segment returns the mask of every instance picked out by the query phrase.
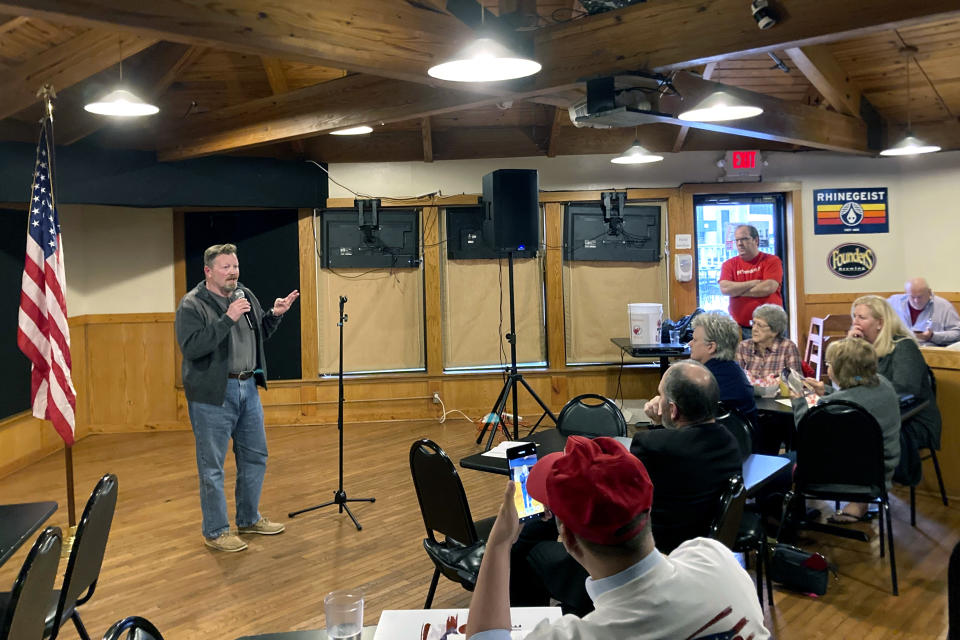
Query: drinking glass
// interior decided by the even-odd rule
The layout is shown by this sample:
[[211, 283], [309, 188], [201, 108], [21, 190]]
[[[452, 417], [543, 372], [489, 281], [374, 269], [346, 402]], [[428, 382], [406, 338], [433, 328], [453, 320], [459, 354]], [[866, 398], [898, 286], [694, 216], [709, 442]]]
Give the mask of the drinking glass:
[[673, 330], [669, 330], [669, 338], [671, 344], [678, 344], [680, 341], [680, 330], [676, 330], [672, 329]]
[[363, 623], [363, 610], [364, 600], [361, 594], [344, 591], [333, 591], [326, 596], [324, 600], [327, 636], [331, 640], [360, 640]]

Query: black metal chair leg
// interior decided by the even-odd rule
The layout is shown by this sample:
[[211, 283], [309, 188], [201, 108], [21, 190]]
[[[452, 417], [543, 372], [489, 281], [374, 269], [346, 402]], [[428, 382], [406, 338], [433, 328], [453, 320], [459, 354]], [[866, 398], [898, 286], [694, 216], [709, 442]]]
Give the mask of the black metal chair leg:
[[761, 551], [758, 551], [755, 565], [757, 594], [762, 610], [763, 606], [763, 579], [762, 568], [764, 560], [761, 555]]
[[916, 526], [916, 509], [915, 505], [916, 499], [915, 487], [910, 485], [909, 489], [910, 497], [910, 518], [911, 526]]
[[892, 521], [889, 512], [889, 506], [887, 502], [884, 502], [880, 508], [887, 511], [887, 531], [891, 570], [891, 578], [894, 596], [899, 596], [896, 569]]
[[82, 640], [90, 640], [89, 634], [88, 634], [76, 609], [75, 608], [71, 615], [71, 618], [78, 633]]
[[432, 600], [433, 600], [440, 576], [440, 571], [438, 567], [434, 573], [431, 582], [427, 596], [424, 606], [424, 609], [430, 609], [432, 604]]
[[946, 494], [939, 463], [935, 450], [930, 449], [932, 461], [933, 461], [940, 491], [943, 505], [948, 507], [948, 499]]
[[[884, 522], [885, 516], [882, 502], [878, 511], [878, 526], [880, 553], [880, 557], [883, 558], [885, 554], [884, 531]], [[887, 512], [885, 517], [889, 518], [889, 512]]]
[[768, 547], [765, 533], [762, 542], [762, 552], [764, 555], [764, 568], [768, 601], [769, 606], [773, 606], [772, 584], [771, 569], [772, 562], [770, 557], [768, 554]]

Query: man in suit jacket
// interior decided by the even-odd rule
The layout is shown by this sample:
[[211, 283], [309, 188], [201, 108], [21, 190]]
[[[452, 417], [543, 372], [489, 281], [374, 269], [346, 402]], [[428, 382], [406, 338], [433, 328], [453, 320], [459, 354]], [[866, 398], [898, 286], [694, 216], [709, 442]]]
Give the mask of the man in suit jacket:
[[735, 438], [726, 428], [715, 421], [719, 392], [715, 378], [705, 366], [693, 359], [672, 365], [662, 378], [658, 390], [660, 394], [648, 403], [647, 413], [657, 415], [665, 428], [636, 432], [629, 449], [644, 463], [656, 488], [652, 511], [653, 532], [659, 549], [667, 553], [686, 540], [706, 534], [715, 515], [719, 499], [731, 476], [741, 473], [741, 454]]

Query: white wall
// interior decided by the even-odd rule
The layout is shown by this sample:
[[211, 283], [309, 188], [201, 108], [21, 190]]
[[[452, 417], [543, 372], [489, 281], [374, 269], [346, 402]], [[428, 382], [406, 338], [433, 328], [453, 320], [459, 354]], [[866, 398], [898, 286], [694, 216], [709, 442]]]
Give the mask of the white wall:
[[[960, 291], [960, 272], [952, 258], [959, 224], [955, 221], [957, 182], [960, 178], [960, 151], [913, 158], [867, 158], [822, 152], [768, 153], [764, 181], [789, 181], [802, 183], [803, 239], [806, 293], [827, 293], [898, 290], [909, 277], [926, 276], [936, 290]], [[440, 191], [444, 195], [480, 192], [482, 175], [498, 168], [538, 168], [541, 190], [572, 190], [635, 187], [672, 187], [685, 183], [716, 182], [724, 173], [715, 165], [722, 152], [687, 152], [668, 155], [662, 163], [632, 167], [609, 164], [610, 156], [594, 156], [390, 163], [331, 164], [329, 170], [332, 178], [355, 191], [380, 197], [408, 197]], [[889, 191], [890, 234], [861, 234], [856, 240], [876, 250], [878, 266], [865, 278], [853, 280], [840, 279], [827, 270], [827, 254], [842, 241], [838, 235], [813, 236], [812, 190], [821, 188], [886, 186]], [[348, 191], [331, 182], [330, 197], [353, 197]]]
[[175, 309], [173, 263], [173, 215], [171, 209], [146, 209], [85, 205], [61, 205], [59, 209], [67, 280], [67, 309], [70, 316], [93, 314], [171, 312]]
[[[803, 183], [803, 238], [806, 289], [808, 293], [852, 292], [898, 290], [907, 277], [926, 276], [936, 290], [960, 291], [960, 270], [954, 257], [957, 252], [960, 169], [960, 151], [909, 159], [852, 157], [826, 153], [768, 153], [765, 181], [793, 181]], [[173, 215], [171, 209], [140, 209], [99, 206], [62, 205], [60, 209], [67, 269], [67, 302], [70, 316], [89, 314], [171, 312], [175, 310], [173, 267]], [[611, 165], [608, 156], [471, 160], [434, 162], [335, 164], [329, 167], [332, 178], [354, 190], [379, 197], [408, 197], [439, 191], [444, 195], [479, 192], [482, 175], [498, 168], [537, 168], [542, 190], [573, 190], [636, 187], [672, 187], [684, 183], [717, 181], [723, 173], [716, 165], [720, 152], [689, 152], [667, 156], [663, 163], [635, 167]], [[817, 188], [886, 186], [889, 190], [891, 233], [862, 235], [858, 240], [878, 252], [877, 268], [868, 277], [844, 281], [827, 272], [826, 255], [841, 240], [836, 236], [813, 236], [812, 190]], [[331, 182], [331, 197], [353, 197], [349, 192]]]

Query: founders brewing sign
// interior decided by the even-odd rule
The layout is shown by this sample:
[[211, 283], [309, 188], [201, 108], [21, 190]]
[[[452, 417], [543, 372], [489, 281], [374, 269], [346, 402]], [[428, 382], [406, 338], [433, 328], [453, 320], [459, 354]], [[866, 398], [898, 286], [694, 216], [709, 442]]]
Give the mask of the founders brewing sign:
[[865, 245], [857, 243], [846, 243], [836, 247], [828, 254], [827, 261], [829, 269], [836, 275], [842, 278], [853, 279], [863, 277], [872, 271], [876, 264], [876, 256], [874, 251]]

